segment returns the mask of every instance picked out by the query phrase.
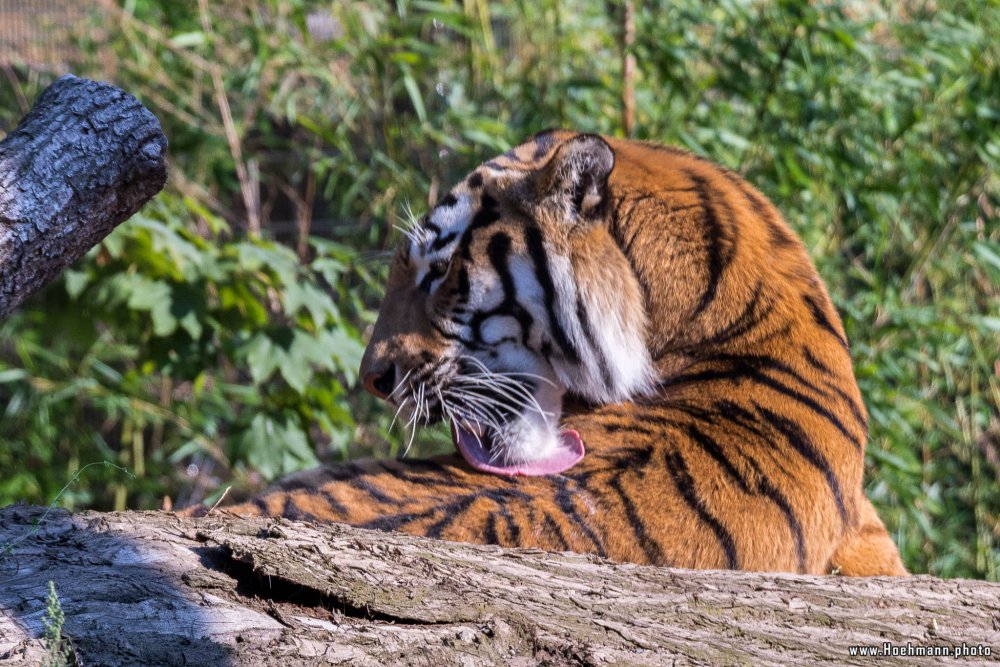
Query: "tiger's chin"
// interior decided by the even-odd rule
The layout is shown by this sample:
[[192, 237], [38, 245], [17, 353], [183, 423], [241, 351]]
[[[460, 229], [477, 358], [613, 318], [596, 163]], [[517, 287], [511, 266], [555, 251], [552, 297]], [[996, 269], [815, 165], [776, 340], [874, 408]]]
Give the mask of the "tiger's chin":
[[[486, 473], [509, 476], [538, 476], [558, 474], [571, 468], [584, 458], [585, 448], [578, 432], [570, 429], [542, 431], [524, 427], [525, 423], [520, 420], [513, 429], [522, 432], [514, 434], [515, 440], [506, 440], [512, 435], [504, 433], [502, 440], [497, 432], [471, 424], [461, 425], [453, 422], [451, 426], [452, 436], [456, 448], [469, 465], [475, 469]], [[523, 453], [512, 451], [509, 442], [515, 442]]]
[[558, 428], [564, 390], [552, 381], [536, 387], [530, 408], [506, 421], [486, 426], [475, 421], [457, 420], [452, 422], [452, 438], [457, 450], [471, 467], [482, 472], [507, 476], [542, 476], [562, 473], [580, 462], [584, 457], [585, 449], [579, 434], [573, 430]]

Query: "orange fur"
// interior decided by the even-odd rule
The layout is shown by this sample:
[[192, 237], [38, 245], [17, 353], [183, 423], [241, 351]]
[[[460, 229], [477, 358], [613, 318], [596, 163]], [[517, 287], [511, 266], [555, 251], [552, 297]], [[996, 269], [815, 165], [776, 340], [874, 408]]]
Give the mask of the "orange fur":
[[[621, 402], [601, 404], [566, 395], [561, 424], [579, 432], [588, 450], [583, 461], [565, 473], [543, 477], [503, 477], [475, 472], [457, 455], [430, 460], [351, 463], [292, 476], [254, 501], [230, 508], [233, 512], [341, 522], [462, 541], [596, 553], [615, 560], [695, 568], [731, 568], [859, 575], [906, 573], [897, 551], [861, 487], [868, 419], [855, 381], [842, 324], [804, 248], [769, 200], [734, 173], [682, 150], [605, 137], [615, 157], [603, 202], [600, 189], [558, 193], [563, 177], [560, 149], [578, 134], [547, 132], [477, 170], [477, 188], [495, 200], [499, 217], [491, 231], [469, 237], [467, 262], [488, 262], [488, 245], [498, 229], [509, 236], [511, 257], [526, 253], [525, 228], [537, 224], [552, 262], [567, 257], [597, 327], [610, 312], [627, 327], [642, 327], [656, 373], [654, 389]], [[433, 317], [455, 307], [459, 269], [449, 269], [436, 298], [417, 289], [407, 251], [401, 250], [394, 261], [381, 314], [363, 364], [363, 374], [389, 362], [403, 369], [430, 368], [454, 345], [430, 325]], [[571, 194], [580, 212], [595, 222], [567, 231], [560, 227]]]

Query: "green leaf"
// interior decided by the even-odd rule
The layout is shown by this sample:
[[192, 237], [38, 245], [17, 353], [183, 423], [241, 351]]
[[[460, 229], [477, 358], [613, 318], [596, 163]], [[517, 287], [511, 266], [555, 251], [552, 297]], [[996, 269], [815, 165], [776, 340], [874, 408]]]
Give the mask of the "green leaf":
[[194, 31], [192, 32], [181, 33], [173, 35], [169, 41], [172, 46], [179, 48], [186, 48], [194, 46], [200, 46], [206, 43], [206, 37], [204, 33], [200, 31]]
[[980, 259], [990, 265], [996, 270], [1000, 271], [1000, 254], [985, 242], [975, 243], [974, 251]]
[[265, 382], [277, 368], [281, 360], [281, 353], [276, 349], [268, 335], [263, 331], [253, 336], [244, 348], [247, 363], [254, 383], [259, 385]]
[[71, 299], [77, 299], [91, 282], [90, 277], [86, 271], [79, 271], [71, 269], [67, 269], [64, 274], [66, 290]]
[[403, 84], [406, 89], [412, 104], [420, 122], [426, 122], [427, 116], [422, 96], [414, 78], [408, 69], [405, 69], [403, 77]]
[[0, 371], [0, 384], [20, 381], [30, 377], [30, 374], [25, 370], [17, 368], [5, 369], [7, 370]]

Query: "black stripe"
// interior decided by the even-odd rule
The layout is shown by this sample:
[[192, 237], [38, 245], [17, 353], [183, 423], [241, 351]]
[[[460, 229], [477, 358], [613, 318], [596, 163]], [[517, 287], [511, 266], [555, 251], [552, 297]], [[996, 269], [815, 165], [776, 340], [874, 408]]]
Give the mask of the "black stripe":
[[631, 235], [627, 240], [623, 238], [620, 244], [622, 251], [625, 256], [630, 258], [633, 257], [633, 247], [635, 242], [639, 237], [642, 230], [642, 225], [636, 225]]
[[481, 173], [477, 172], [473, 172], [467, 179], [467, 184], [470, 189], [477, 189], [483, 185], [483, 178]]
[[[622, 194], [615, 199], [611, 209], [611, 216], [609, 229], [620, 247], [621, 245], [621, 237], [623, 220], [622, 219], [622, 207], [628, 195]], [[633, 206], [629, 212], [631, 213]]]
[[409, 468], [411, 463], [421, 463], [420, 460], [405, 460], [406, 468], [401, 468], [386, 461], [380, 461], [376, 464], [388, 475], [410, 484], [425, 487], [447, 487], [466, 490], [470, 489], [469, 485], [457, 482], [453, 477], [442, 477], [419, 473]]
[[793, 247], [797, 245], [795, 237], [782, 223], [780, 217], [766, 199], [752, 188], [746, 181], [730, 170], [723, 170], [728, 179], [741, 193], [746, 200], [753, 212], [762, 218], [768, 230], [770, 240], [772, 244], [781, 247]]
[[502, 157], [516, 163], [524, 162], [516, 153], [516, 151], [519, 146], [516, 146], [503, 153], [501, 156]]
[[558, 523], [553, 518], [549, 513], [545, 513], [543, 523], [543, 527], [545, 531], [556, 539], [561, 551], [567, 551], [571, 550], [571, 547]]
[[403, 501], [392, 497], [388, 495], [368, 478], [365, 476], [359, 476], [347, 481], [350, 486], [369, 495], [374, 500], [379, 503], [395, 506], [400, 506], [404, 504]]
[[386, 514], [366, 522], [356, 524], [358, 527], [386, 531], [398, 530], [403, 526], [407, 524], [432, 517], [440, 513], [444, 518], [440, 521], [441, 525], [438, 529], [439, 533], [452, 519], [456, 515], [477, 498], [473, 495], [466, 495], [447, 503], [440, 503], [422, 511], [416, 512], [404, 512], [393, 514]]
[[535, 161], [539, 160], [547, 154], [552, 147], [555, 141], [552, 130], [547, 130], [538, 133], [532, 138], [536, 145], [531, 159]]
[[443, 248], [453, 241], [457, 237], [458, 233], [454, 231], [438, 238], [432, 243], [431, 248], [432, 251], [437, 251]]
[[431, 285], [436, 279], [440, 277], [439, 275], [435, 275], [432, 271], [428, 271], [423, 278], [418, 286], [421, 290], [425, 292], [429, 292]]
[[472, 351], [484, 350], [484, 347], [475, 341], [447, 331], [442, 328], [438, 323], [433, 320], [429, 320], [430, 325], [439, 335], [448, 340], [458, 341], [467, 347]]
[[[505, 488], [507, 489], [484, 487], [478, 487], [475, 492], [476, 498], [486, 498], [492, 501], [498, 505], [504, 505], [511, 499], [529, 502], [534, 498], [531, 495], [516, 488]], [[512, 479], [504, 476], [490, 476], [491, 481], [512, 482]]]
[[317, 517], [311, 513], [303, 510], [295, 503], [293, 496], [289, 494], [285, 496], [281, 515], [285, 518], [293, 520], [317, 522]]
[[[265, 516], [272, 516], [272, 513], [268, 505], [262, 497], [256, 496], [251, 499], [251, 503]], [[287, 504], [287, 498], [286, 501]]]
[[758, 280], [750, 298], [745, 304], [742, 312], [726, 326], [708, 338], [693, 345], [693, 346], [720, 345], [731, 341], [753, 330], [773, 312], [776, 303], [772, 300], [768, 300], [759, 313], [763, 289], [763, 281]]
[[847, 440], [859, 451], [863, 446], [864, 439], [868, 436], [866, 431], [860, 440], [852, 434], [848, 430], [841, 420], [828, 409], [813, 399], [787, 386], [776, 379], [759, 372], [754, 378], [758, 382], [765, 385], [782, 394], [804, 405], [817, 414], [823, 417], [842, 433]]
[[591, 528], [578, 514], [573, 504], [573, 499], [568, 484], [571, 478], [561, 475], [554, 475], [548, 478], [556, 488], [554, 498], [559, 508], [592, 544], [596, 553], [605, 558], [607, 554], [601, 541]]
[[723, 227], [710, 197], [710, 191], [707, 181], [703, 178], [690, 172], [688, 176], [697, 188], [697, 195], [704, 212], [705, 238], [708, 245], [708, 281], [699, 304], [691, 316], [696, 317], [715, 299], [719, 283], [726, 264], [722, 246], [725, 237]]
[[458, 275], [457, 294], [463, 303], [467, 303], [470, 294], [471, 286], [467, 267], [463, 266], [459, 269]]
[[457, 202], [456, 196], [452, 193], [448, 193], [437, 205], [435, 208], [449, 208], [454, 206]]
[[[773, 449], [761, 448], [759, 444], [755, 445], [755, 439], [759, 439], [763, 443], [770, 444], [775, 436], [773, 432], [765, 432], [759, 416], [744, 409], [732, 402], [723, 400], [714, 404], [716, 410], [699, 414], [688, 411], [710, 428], [718, 429], [726, 422], [749, 433], [752, 437], [748, 444], [746, 441], [739, 441], [740, 446], [739, 451], [747, 463], [756, 469], [755, 457], [766, 453], [771, 459], [771, 463], [781, 472], [790, 477], [795, 477], [784, 465], [785, 458], [776, 456]], [[745, 448], [746, 443], [751, 446]]]
[[647, 436], [655, 436], [662, 435], [658, 432], [640, 425], [632, 424], [625, 424], [618, 423], [614, 424], [600, 424], [606, 433], [636, 433]]
[[764, 448], [761, 444], [772, 444], [775, 436], [774, 431], [766, 432], [759, 416], [729, 401], [718, 401], [715, 405], [719, 412], [714, 412], [709, 416], [698, 416], [698, 418], [711, 427], [719, 428], [723, 421], [727, 422], [750, 433], [753, 437], [761, 440], [760, 444], [751, 445], [749, 453], [744, 448], [740, 450], [746, 462], [758, 471], [754, 457], [766, 455], [771, 459], [771, 464], [779, 471], [791, 479], [795, 479], [795, 474], [787, 468], [785, 464], [788, 459], [782, 454], [777, 454], [775, 448]]
[[[521, 331], [521, 343], [527, 347], [534, 319], [528, 311], [518, 302], [515, 282], [508, 265], [508, 258], [512, 244], [510, 236], [503, 232], [498, 232], [491, 237], [487, 246], [487, 254], [491, 264], [500, 279], [504, 296], [503, 301], [492, 310], [474, 313], [469, 322], [473, 338], [484, 343], [482, 332], [482, 324], [492, 317], [511, 317], [517, 321]], [[500, 340], [491, 342], [494, 346], [507, 341], [514, 342], [516, 338], [506, 337]]]
[[[613, 207], [612, 220], [613, 228], [615, 232], [616, 240], [626, 256], [631, 256], [631, 248], [639, 233], [642, 226], [638, 224], [633, 225], [633, 215], [637, 206], [648, 200], [657, 200], [656, 195], [648, 192], [636, 194], [628, 198], [629, 207], [627, 213], [621, 210], [625, 200], [624, 194]], [[625, 240], [624, 233], [632, 226], [636, 227], [629, 240]]]
[[662, 414], [663, 410], [663, 406], [655, 405], [647, 405], [635, 404], [636, 412], [640, 415], [643, 422], [655, 424], [661, 426], [665, 430], [675, 429], [684, 427], [682, 422]]
[[512, 546], [521, 546], [521, 537], [520, 530], [514, 521], [513, 517], [505, 506], [501, 506], [500, 510], [502, 518], [504, 519], [507, 529], [510, 541]]
[[470, 250], [471, 248], [473, 233], [480, 229], [487, 227], [498, 221], [501, 217], [497, 201], [490, 195], [484, 193], [480, 203], [480, 207], [464, 231], [459, 244], [458, 251], [463, 258], [470, 260], [472, 259]]
[[665, 462], [675, 486], [687, 504], [703, 523], [707, 524], [714, 533], [726, 557], [727, 569], [739, 569], [739, 562], [735, 543], [731, 534], [705, 507], [703, 502], [698, 496], [694, 486], [694, 482], [680, 453], [668, 450], [665, 454]]
[[[771, 482], [751, 456], [746, 456], [745, 460], [753, 468], [755, 483], [752, 489], [744, 476], [738, 473], [730, 461], [724, 455], [714, 440], [691, 425], [692, 437], [718, 461], [732, 478], [738, 483], [743, 491], [747, 493], [762, 494], [779, 508], [783, 514], [790, 531], [795, 541], [799, 572], [805, 572], [805, 543], [802, 528], [787, 499]], [[764, 435], [756, 426], [753, 414], [731, 403], [736, 409], [728, 415], [715, 415], [719, 417], [726, 416], [732, 422], [743, 426], [758, 435]], [[742, 419], [750, 420], [748, 425]], [[717, 407], [722, 402], [716, 402]]]
[[740, 488], [745, 493], [750, 493], [750, 487], [744, 475], [738, 470], [719, 445], [712, 437], [701, 431], [693, 424], [688, 424], [687, 431], [691, 438], [698, 444], [701, 449], [719, 464], [726, 473]]
[[576, 364], [580, 362], [580, 356], [574, 344], [570, 341], [559, 320], [555, 311], [556, 289], [551, 275], [540, 229], [533, 225], [525, 228], [525, 244], [534, 264], [536, 277], [543, 291], [545, 306], [553, 338], [562, 351], [567, 360]]
[[286, 491], [291, 491], [301, 489], [312, 489], [333, 482], [346, 481], [365, 473], [364, 469], [355, 463], [351, 462], [338, 465], [324, 466], [300, 475], [293, 475], [277, 483], [276, 488]]
[[465, 512], [472, 504], [476, 500], [476, 496], [465, 496], [456, 502], [448, 504], [447, 508], [443, 510], [441, 519], [429, 526], [424, 534], [428, 537], [436, 539], [440, 539], [445, 528], [449, 526]]
[[782, 512], [796, 545], [796, 551], [799, 573], [806, 573], [806, 552], [805, 541], [801, 524], [795, 515], [786, 497], [770, 481], [766, 476], [760, 473], [757, 486], [761, 493], [773, 502]]
[[833, 370], [814, 355], [810, 350], [808, 346], [803, 346], [802, 349], [803, 355], [808, 364], [826, 375], [832, 377], [836, 376]]
[[614, 389], [616, 385], [614, 377], [612, 374], [609, 362], [602, 349], [597, 341], [584, 303], [581, 296], [578, 291], [577, 295], [576, 314], [586, 339], [597, 362], [601, 378], [605, 386]]
[[507, 234], [503, 232], [498, 232], [490, 237], [487, 247], [487, 255], [493, 268], [500, 277], [505, 295], [516, 295], [513, 278], [508, 269], [508, 255], [511, 249], [512, 244], [511, 237]]
[[652, 445], [643, 447], [627, 446], [617, 447], [609, 451], [605, 450], [594, 455], [610, 462], [612, 468], [622, 472], [628, 471], [636, 473], [641, 480], [645, 475], [646, 469], [651, 463], [654, 449]]
[[815, 323], [835, 337], [838, 342], [846, 349], [849, 346], [846, 340], [833, 324], [824, 312], [821, 304], [817, 301], [815, 296], [806, 293], [802, 298], [811, 311]]
[[614, 490], [620, 500], [625, 511], [626, 517], [636, 540], [641, 547], [650, 563], [658, 565], [663, 562], [662, 549], [655, 539], [646, 533], [645, 526], [632, 499], [626, 494], [621, 485], [621, 473], [617, 473], [608, 482], [609, 486]]
[[726, 400], [717, 400], [714, 405], [717, 411], [710, 416], [701, 419], [709, 424], [717, 424], [718, 420], [722, 419], [742, 428], [757, 437], [766, 438], [767, 436], [760, 426], [758, 417], [753, 413], [732, 401]]
[[802, 428], [797, 424], [775, 413], [762, 405], [755, 403], [755, 407], [768, 422], [772, 426], [785, 437], [786, 441], [811, 465], [823, 475], [833, 496], [842, 521], [847, 525], [847, 515], [839, 482], [823, 453], [819, 451]]
[[486, 544], [490, 544], [499, 545], [499, 537], [497, 532], [496, 517], [496, 513], [491, 513], [488, 519], [484, 530], [485, 530], [484, 540]]
[[333, 495], [333, 494], [326, 490], [320, 488], [319, 492], [323, 499], [338, 513], [344, 517], [349, 516], [349, 509]]
[[863, 411], [849, 394], [842, 389], [827, 382], [827, 387], [837, 395], [848, 407], [857, 423], [862, 429], [864, 433], [864, 439], [867, 439], [868, 421], [866, 416]]
[[762, 384], [798, 402], [824, 418], [842, 433], [858, 450], [863, 445], [845, 426], [835, 414], [815, 400], [764, 373], [763, 370], [776, 370], [790, 375], [802, 385], [822, 395], [826, 394], [822, 390], [806, 380], [786, 365], [771, 357], [763, 357], [727, 355], [717, 355], [709, 360], [729, 362], [730, 366], [722, 369], [714, 369], [682, 374], [661, 382], [658, 386], [662, 388], [698, 382], [748, 380]]
[[819, 359], [813, 355], [807, 346], [802, 346], [803, 355], [808, 364], [825, 375], [828, 379], [825, 386], [836, 394], [846, 403], [853, 414], [856, 420], [862, 427], [867, 434], [868, 427], [868, 419], [862, 407], [858, 405], [854, 398], [841, 388], [836, 385], [836, 373]]

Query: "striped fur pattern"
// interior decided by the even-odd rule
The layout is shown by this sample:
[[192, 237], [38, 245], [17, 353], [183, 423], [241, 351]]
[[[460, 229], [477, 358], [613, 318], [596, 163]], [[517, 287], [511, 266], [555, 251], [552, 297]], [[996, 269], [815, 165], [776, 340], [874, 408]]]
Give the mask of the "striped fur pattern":
[[558, 474], [523, 476], [481, 473], [457, 455], [434, 459], [349, 463], [294, 476], [252, 501], [231, 509], [241, 513], [339, 522], [461, 541], [594, 553], [614, 560], [672, 566], [866, 575], [907, 573], [889, 536], [861, 488], [868, 418], [851, 367], [843, 326], [803, 246], [768, 199], [734, 173], [686, 152], [660, 145], [551, 130], [482, 165], [410, 227], [392, 265], [384, 303], [361, 369], [367, 386], [420, 424], [446, 419], [475, 431], [498, 466], [547, 461], [568, 430], [577, 431], [587, 450], [581, 462]]

